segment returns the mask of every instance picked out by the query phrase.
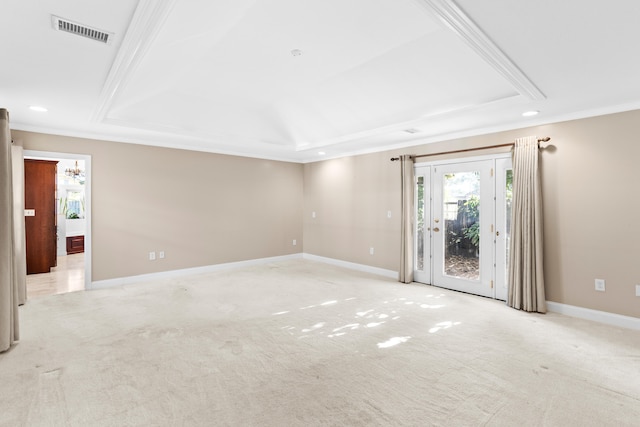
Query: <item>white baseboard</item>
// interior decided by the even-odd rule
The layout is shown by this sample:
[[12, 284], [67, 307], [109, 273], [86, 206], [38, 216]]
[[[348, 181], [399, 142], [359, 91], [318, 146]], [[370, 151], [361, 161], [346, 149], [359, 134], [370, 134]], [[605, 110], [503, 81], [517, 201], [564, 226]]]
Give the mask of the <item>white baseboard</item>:
[[85, 288], [91, 290], [108, 288], [151, 280], [165, 279], [179, 277], [187, 275], [198, 274], [213, 272], [276, 262], [302, 258], [302, 253], [249, 260], [220, 264], [198, 267], [147, 274], [95, 281]]
[[179, 277], [194, 274], [199, 274], [244, 267], [302, 258], [310, 260], [317, 261], [350, 269], [374, 274], [398, 280], [398, 273], [395, 271], [329, 258], [303, 253], [289, 255], [249, 260], [198, 267], [160, 272], [96, 281], [92, 282], [86, 289], [91, 290], [108, 288], [142, 282], [143, 281], [165, 279]]
[[306, 253], [303, 253], [303, 259], [304, 259], [322, 262], [333, 265], [363, 272], [370, 273], [398, 280], [398, 272], [396, 271], [379, 268], [361, 264], [354, 263], [336, 259], [324, 257]]
[[[398, 272], [371, 266], [305, 253], [297, 253], [288, 255], [256, 259], [220, 264], [161, 272], [95, 281], [86, 286], [87, 290], [103, 289], [146, 281], [171, 278], [194, 274], [200, 274], [283, 261], [297, 259], [303, 259], [321, 262], [358, 271], [374, 274], [393, 279], [398, 281]], [[622, 315], [575, 306], [555, 302], [546, 301], [548, 311], [574, 317], [630, 329], [640, 330], [640, 318]]]
[[565, 315], [594, 321], [615, 326], [638, 330], [640, 330], [640, 318], [639, 318], [601, 311], [575, 306], [550, 301], [546, 301], [548, 311]]

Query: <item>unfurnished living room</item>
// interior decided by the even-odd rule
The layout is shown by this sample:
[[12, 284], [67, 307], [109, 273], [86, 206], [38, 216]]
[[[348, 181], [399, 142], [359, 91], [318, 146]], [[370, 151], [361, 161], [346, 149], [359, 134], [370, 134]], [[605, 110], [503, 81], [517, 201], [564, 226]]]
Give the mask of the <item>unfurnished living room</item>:
[[443, 0], [216, 0], [30, 1], [6, 0], [0, 10], [3, 59], [0, 74], [0, 426], [638, 426], [640, 416], [640, 229], [637, 225], [640, 142], [639, 2], [631, 0], [554, 2]]

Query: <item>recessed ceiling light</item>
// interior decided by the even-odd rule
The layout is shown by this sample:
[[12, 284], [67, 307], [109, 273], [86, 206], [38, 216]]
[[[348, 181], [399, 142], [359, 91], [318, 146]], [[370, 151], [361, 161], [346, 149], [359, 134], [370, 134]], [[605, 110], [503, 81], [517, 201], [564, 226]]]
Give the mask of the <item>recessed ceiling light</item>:
[[324, 155], [327, 154], [323, 151], [318, 151], [318, 155]]
[[30, 106], [29, 108], [33, 111], [42, 112], [46, 112], [48, 111], [47, 108], [40, 106]]
[[535, 115], [539, 114], [539, 111], [533, 110], [531, 111], [529, 111], [522, 113], [522, 116], [527, 117], [535, 116]]

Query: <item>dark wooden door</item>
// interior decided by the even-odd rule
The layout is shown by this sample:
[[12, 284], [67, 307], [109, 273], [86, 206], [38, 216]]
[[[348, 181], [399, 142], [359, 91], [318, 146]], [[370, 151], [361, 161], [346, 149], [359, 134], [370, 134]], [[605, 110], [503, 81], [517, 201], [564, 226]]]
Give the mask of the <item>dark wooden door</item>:
[[[50, 272], [50, 268], [56, 266], [57, 239], [56, 208], [56, 173], [57, 161], [33, 160], [25, 159], [25, 208], [26, 212], [25, 221], [27, 265], [27, 274], [44, 273]], [[32, 216], [30, 210], [35, 214]]]

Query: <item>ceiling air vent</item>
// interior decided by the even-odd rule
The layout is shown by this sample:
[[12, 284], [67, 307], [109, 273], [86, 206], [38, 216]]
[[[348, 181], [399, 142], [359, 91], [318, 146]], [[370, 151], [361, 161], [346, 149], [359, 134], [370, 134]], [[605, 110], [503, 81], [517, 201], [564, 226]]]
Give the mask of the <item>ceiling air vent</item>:
[[109, 44], [114, 34], [97, 29], [75, 22], [53, 15], [52, 16], [52, 25], [54, 30], [67, 32], [97, 41], [105, 44]]

